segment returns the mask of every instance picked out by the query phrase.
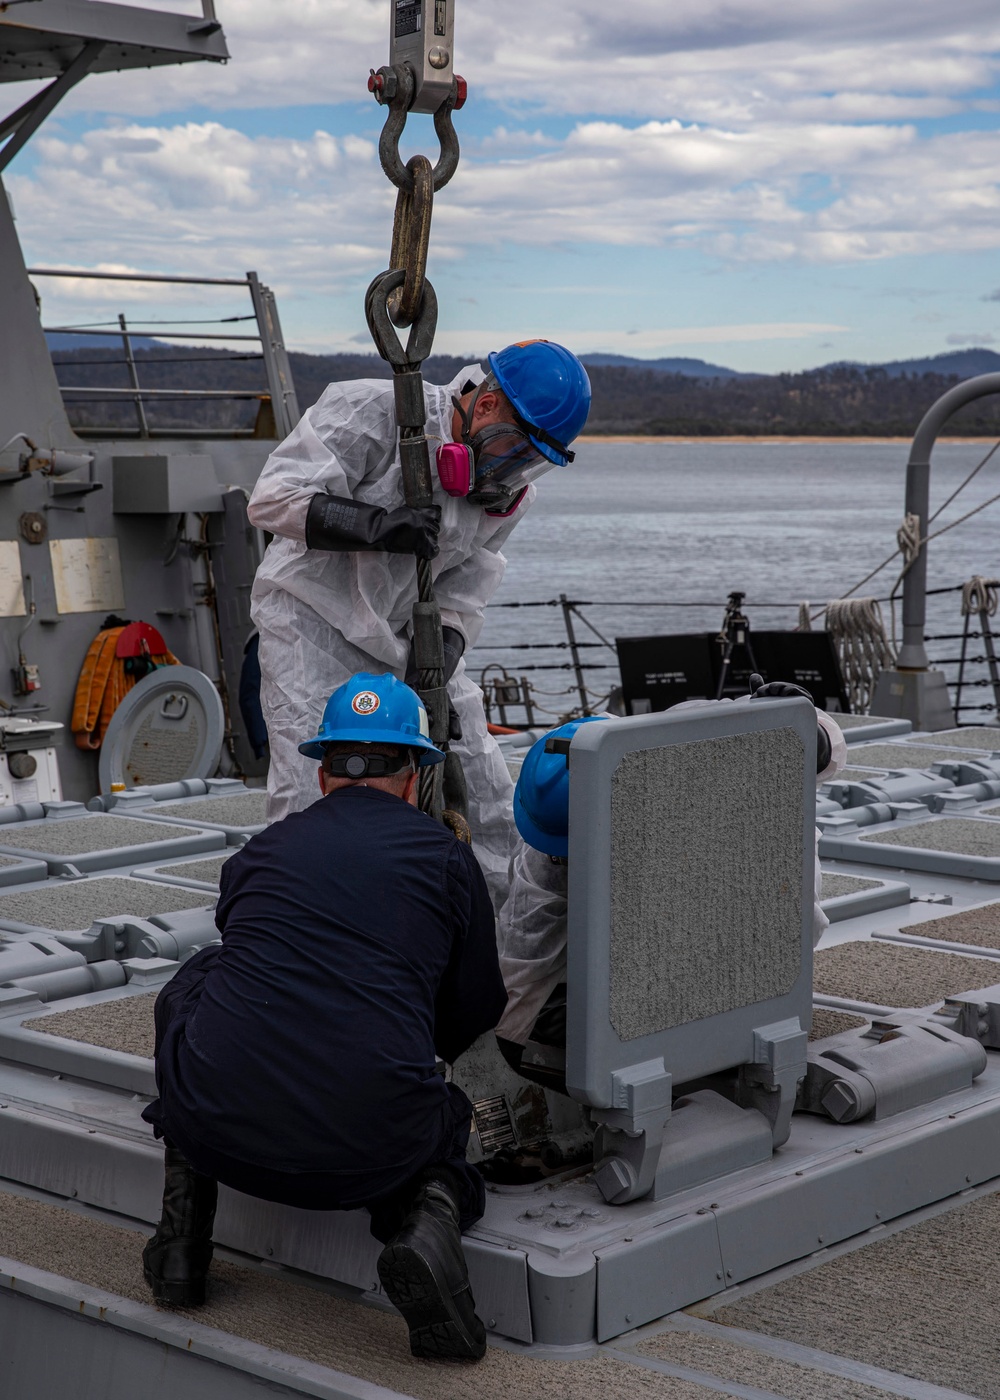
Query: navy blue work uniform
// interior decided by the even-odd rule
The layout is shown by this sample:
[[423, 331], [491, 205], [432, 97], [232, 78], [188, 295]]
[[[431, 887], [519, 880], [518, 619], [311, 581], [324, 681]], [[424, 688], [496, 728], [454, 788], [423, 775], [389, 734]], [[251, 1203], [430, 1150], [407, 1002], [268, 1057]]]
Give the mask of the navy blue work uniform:
[[188, 960], [157, 998], [156, 1074], [159, 1097], [142, 1115], [200, 1171], [246, 1194], [311, 1209], [370, 1208], [373, 1234], [385, 1240], [400, 1226], [422, 1168], [445, 1164], [460, 1190], [463, 1229], [483, 1214], [483, 1178], [465, 1160], [472, 1109], [465, 1095], [435, 1071], [435, 1057], [451, 1062], [500, 1019], [506, 1000], [496, 949], [494, 915], [487, 887], [473, 852], [441, 825], [397, 796], [369, 786], [343, 787], [269, 827], [224, 864], [216, 921], [223, 943]]

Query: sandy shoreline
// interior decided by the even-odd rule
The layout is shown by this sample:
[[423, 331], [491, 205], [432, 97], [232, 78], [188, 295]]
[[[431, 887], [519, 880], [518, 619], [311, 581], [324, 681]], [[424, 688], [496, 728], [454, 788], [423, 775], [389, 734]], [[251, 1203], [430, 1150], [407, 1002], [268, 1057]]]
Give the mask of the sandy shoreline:
[[[619, 443], [684, 445], [701, 443], [716, 444], [758, 444], [762, 445], [805, 444], [873, 444], [906, 445], [913, 440], [907, 437], [840, 436], [753, 435], [712, 436], [636, 435], [609, 435], [583, 434], [576, 441], [582, 443]], [[982, 444], [995, 442], [995, 437], [955, 436], [942, 436], [937, 439], [938, 443], [953, 444], [959, 443]]]

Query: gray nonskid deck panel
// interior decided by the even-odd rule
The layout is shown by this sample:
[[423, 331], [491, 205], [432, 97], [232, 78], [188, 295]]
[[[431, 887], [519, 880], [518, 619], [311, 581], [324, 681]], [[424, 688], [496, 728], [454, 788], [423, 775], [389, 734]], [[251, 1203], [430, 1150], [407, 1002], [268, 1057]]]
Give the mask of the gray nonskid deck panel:
[[96, 875], [85, 879], [58, 884], [48, 883], [11, 891], [0, 891], [0, 928], [33, 929], [57, 933], [85, 930], [97, 919], [128, 915], [140, 918], [186, 909], [209, 907], [214, 901], [213, 894], [175, 885], [153, 883], [122, 876]]
[[989, 859], [1000, 858], [1000, 824], [967, 817], [946, 817], [936, 821], [908, 821], [898, 826], [893, 824], [864, 831], [859, 838], [862, 843], [898, 846]]
[[945, 745], [961, 748], [1000, 752], [1000, 726], [968, 726], [942, 731], [926, 732], [910, 735], [913, 743]]
[[194, 885], [204, 888], [218, 889], [222, 867], [233, 852], [203, 860], [194, 860], [165, 866], [137, 867], [132, 872], [136, 878]]
[[[595, 1305], [600, 1336], [608, 1338], [717, 1291], [719, 1272], [730, 1281], [747, 1278], [816, 1250], [819, 1236], [838, 1240], [997, 1174], [1000, 1133], [1000, 1065], [992, 1063], [972, 1089], [885, 1123], [840, 1128], [822, 1120], [796, 1116], [792, 1140], [771, 1162], [660, 1202], [609, 1208], [588, 1178], [534, 1188], [490, 1189], [485, 1217], [467, 1240], [475, 1297], [503, 1335], [558, 1344], [586, 1341], [593, 1333]], [[0, 1175], [153, 1223], [159, 1214], [160, 1153], [138, 1116], [143, 1103], [124, 1091], [90, 1086], [83, 1095], [69, 1079], [55, 1080], [47, 1073], [0, 1064], [0, 1123]], [[377, 1248], [360, 1213], [298, 1213], [223, 1191], [217, 1230], [219, 1243], [363, 1289], [371, 1288]]]
[[879, 888], [881, 884], [880, 880], [824, 872], [822, 876], [821, 889], [821, 901], [826, 902], [848, 895]]
[[[732, 1213], [743, 1210], [749, 1234], [765, 1242], [753, 1219], [774, 1193], [846, 1171], [855, 1180], [870, 1149], [855, 1150], [867, 1139], [900, 1165], [916, 1153], [923, 1160], [920, 1204], [961, 1188], [951, 1169], [957, 1156], [984, 1157], [983, 1173], [998, 1171], [993, 1147], [1000, 1109], [1000, 1080], [991, 1058], [988, 1076], [949, 1104], [949, 1111], [960, 1110], [971, 1147], [939, 1148], [933, 1140], [958, 1130], [939, 1104], [893, 1123], [848, 1129], [797, 1115], [791, 1144], [766, 1165], [660, 1203], [640, 1202], [624, 1209], [606, 1206], [586, 1179], [561, 1186], [490, 1191], [487, 1215], [468, 1244], [476, 1291], [501, 1332], [525, 1340], [533, 1334], [555, 1343], [579, 1340], [600, 1292], [606, 1306], [602, 1324], [609, 1336], [626, 1329], [625, 1312], [615, 1312], [611, 1300], [621, 1295], [649, 1319], [715, 1291], [718, 1267], [748, 1277], [775, 1263], [721, 1253], [711, 1205]], [[7, 1102], [0, 1139], [0, 1174], [34, 1183], [151, 1221], [158, 1215], [159, 1155], [130, 1095], [153, 1093], [150, 1062], [31, 1029], [11, 1016], [0, 1020], [27, 1041], [63, 1053], [60, 1081], [44, 1071], [0, 1063], [0, 1102]], [[249, 1253], [334, 1277], [355, 1288], [369, 1288], [376, 1248], [363, 1222], [352, 1216], [311, 1216], [300, 1230], [292, 1213], [225, 1193], [219, 1239]], [[844, 1177], [838, 1190], [825, 1186], [809, 1209], [832, 1217], [827, 1231], [842, 1238], [855, 1227], [858, 1190]], [[777, 1249], [792, 1259], [816, 1247], [799, 1226]], [[57, 1005], [54, 1015], [131, 995], [124, 989]], [[105, 1074], [111, 1060], [119, 1088], [72, 1085]], [[522, 1219], [531, 1203], [543, 1203], [543, 1214]], [[885, 910], [876, 919], [902, 921], [903, 913]], [[889, 1196], [892, 1170], [876, 1178]], [[843, 930], [843, 938], [856, 937], [860, 919]], [[582, 1296], [583, 1314], [565, 1300]], [[0, 1061], [10, 1054], [0, 1041]]]
[[[509, 1218], [510, 1193], [497, 1192], [481, 1231], [468, 1245], [475, 1292], [498, 1332], [558, 1344], [581, 1339], [584, 1321], [596, 1305], [599, 1324], [610, 1337], [633, 1325], [635, 1303], [652, 1291], [657, 1308], [671, 1306], [671, 1297], [656, 1292], [665, 1276], [678, 1275], [679, 1296], [694, 1299], [713, 1287], [707, 1265], [718, 1263], [723, 1274], [734, 1275], [739, 1236], [762, 1234], [758, 1213], [768, 1192], [780, 1187], [761, 1170], [718, 1182], [714, 1203], [702, 1187], [701, 1206], [680, 1197], [658, 1205], [673, 1207], [675, 1215], [650, 1214], [620, 1225], [625, 1213], [604, 1207], [592, 1187], [589, 1201], [579, 1193], [585, 1182], [569, 1183], [548, 1196], [547, 1209]], [[73, 1085], [74, 1072], [85, 1080], [108, 1069], [111, 1060], [100, 1061], [101, 1038], [66, 1052], [55, 1013], [46, 1034], [28, 1026], [26, 1035], [68, 1056], [58, 1070], [71, 1078], [58, 1082], [29, 1070], [22, 1071], [21, 1094], [7, 1093], [8, 1079], [0, 1078], [6, 1139], [25, 1156], [42, 1149], [39, 1176], [60, 1190], [58, 1174], [67, 1155], [90, 1182], [80, 1197], [85, 1200], [96, 1178], [110, 1179], [109, 1208], [120, 1210], [125, 1199], [135, 1203], [136, 1176], [148, 1179], [150, 1145], [130, 1095], [116, 1094], [117, 1109], [107, 1107], [110, 1090]], [[296, 1258], [299, 1266], [327, 1276], [354, 1269], [349, 1286], [363, 1289], [373, 1261], [372, 1244], [363, 1225], [359, 1235], [345, 1222], [318, 1243], [305, 1239], [288, 1219], [277, 1220], [256, 1202], [230, 1201], [231, 1233], [255, 1254]], [[856, 1215], [845, 1218], [845, 1198], [866, 1191], [864, 1172], [876, 1169], [855, 1160], [876, 1149], [854, 1146], [842, 1165], [844, 1129], [836, 1129], [822, 1141], [823, 1124], [795, 1122], [794, 1150], [801, 1154], [813, 1134], [821, 1169], [843, 1171], [837, 1186], [826, 1189], [820, 1219], [830, 1232], [856, 1229]], [[905, 1144], [905, 1130], [895, 1134], [896, 1171], [910, 1171], [917, 1162], [925, 1191], [952, 1190], [944, 1150], [927, 1148], [922, 1137]], [[727, 1247], [704, 1233], [701, 1212], [720, 1222], [726, 1208], [759, 1194]], [[139, 1083], [113, 1078], [120, 1090], [151, 1093], [147, 1060]], [[152, 1215], [157, 1213], [158, 1157], [152, 1148]], [[974, 1166], [977, 1144], [953, 1143]], [[909, 1116], [897, 1129], [931, 1128]], [[788, 1167], [792, 1158], [786, 1149], [772, 1165]], [[115, 1063], [116, 1076], [125, 1060], [138, 1058], [125, 1052]], [[780, 1246], [802, 1249], [801, 1236]], [[64, 1086], [64, 1100], [47, 1088]], [[812, 1167], [795, 1167], [808, 1178]], [[814, 1228], [818, 1212], [808, 1207]], [[846, 876], [870, 885], [865, 876]], [[665, 1249], [650, 1255], [652, 1244]]]
[[87, 814], [79, 816], [25, 822], [0, 827], [0, 852], [42, 860], [53, 875], [121, 866], [131, 863], [163, 861], [223, 848], [227, 838], [221, 830], [209, 827], [184, 826], [105, 814]]
[[833, 923], [909, 903], [911, 895], [910, 886], [902, 882], [824, 872], [822, 880], [821, 905], [829, 920]]
[[56, 1036], [153, 1061], [155, 1034], [153, 1009], [157, 993], [151, 991], [82, 1006], [73, 1010], [53, 1011], [46, 1015], [25, 1018], [21, 1023], [23, 1029], [37, 1033]]
[[831, 717], [841, 728], [848, 745], [901, 735], [909, 735], [912, 731], [912, 723], [904, 719], [865, 715], [831, 713]]
[[916, 817], [859, 828], [823, 829], [822, 822], [819, 849], [821, 859], [860, 862], [867, 864], [901, 867], [906, 870], [941, 874], [958, 878], [1000, 881], [1000, 820], [977, 813], [972, 815]]
[[44, 862], [16, 857], [12, 855], [2, 855], [0, 859], [0, 887], [16, 886], [32, 881], [45, 879], [48, 874], [48, 869]]
[[130, 805], [128, 810], [153, 823], [183, 822], [194, 827], [225, 832], [231, 844], [239, 844], [248, 836], [263, 830], [266, 823], [266, 792], [254, 790], [232, 796], [196, 797], [152, 804], [141, 808]]
[[760, 1393], [794, 1396], [796, 1400], [887, 1400], [900, 1394], [899, 1390], [887, 1390], [878, 1385], [875, 1377], [862, 1381], [819, 1370], [796, 1357], [778, 1356], [746, 1346], [719, 1327], [710, 1332], [692, 1320], [687, 1326], [680, 1321], [675, 1325], [665, 1327], [654, 1336], [640, 1342], [626, 1353], [616, 1348], [618, 1354], [638, 1354], [687, 1369], [702, 1368], [724, 1380], [748, 1383]]
[[[498, 1334], [538, 1345], [562, 1346], [614, 1337], [737, 1282], [810, 1255], [829, 1241], [848, 1239], [883, 1221], [939, 1200], [1000, 1173], [1000, 1056], [990, 1055], [986, 1073], [968, 1090], [885, 1122], [843, 1126], [796, 1114], [791, 1141], [771, 1161], [656, 1203], [645, 1200], [620, 1208], [606, 1205], [588, 1177], [536, 1187], [490, 1189], [486, 1215], [466, 1242], [473, 1288], [482, 1313]], [[0, 1176], [152, 1223], [158, 1217], [162, 1154], [138, 1114], [153, 1090], [151, 1063], [137, 1056], [61, 1035], [56, 1017], [76, 1011], [76, 1032], [90, 1007], [147, 992], [129, 987], [0, 1018], [0, 1117]], [[300, 1214], [223, 1191], [217, 1234], [220, 1244], [364, 1291], [372, 1289], [377, 1248], [360, 1214]], [[830, 930], [832, 946], [944, 912], [922, 901], [934, 897], [928, 876], [916, 873], [911, 883], [918, 903], [851, 920]], [[972, 904], [977, 891], [957, 880], [941, 883]], [[864, 869], [839, 866], [830, 874], [866, 880]], [[46, 1034], [29, 1022], [38, 1015], [54, 1022]]]
[[[783, 1279], [748, 1291], [742, 1298], [698, 1309], [700, 1316], [796, 1347], [818, 1348], [869, 1365], [905, 1373], [931, 1386], [953, 1387], [989, 1400], [1000, 1397], [996, 1342], [1000, 1291], [996, 1288], [1000, 1195], [984, 1191], [946, 1211], [932, 1212], [906, 1229], [894, 1230]], [[905, 1279], [903, 1308], [894, 1290]]]
[[814, 989], [817, 994], [899, 1009], [922, 1008], [939, 1004], [947, 997], [993, 985], [1000, 979], [1000, 963], [973, 956], [964, 956], [934, 949], [913, 947], [879, 941], [859, 940], [816, 951], [814, 969]]
[[[954, 746], [936, 744], [931, 737], [917, 742], [909, 739], [900, 742], [888, 741], [882, 743], [860, 744], [851, 747], [848, 751], [848, 762], [852, 765], [889, 771], [900, 768], [928, 769], [935, 762], [953, 762], [962, 756], [962, 750]], [[971, 749], [965, 751], [969, 758], [983, 758], [983, 751]]]
[[176, 821], [193, 820], [208, 823], [218, 823], [231, 826], [263, 825], [266, 818], [267, 793], [263, 789], [229, 797], [192, 798], [159, 804], [154, 810], [156, 815], [164, 814]]
[[949, 913], [917, 923], [901, 925], [898, 932], [902, 935], [968, 946], [970, 952], [980, 948], [1000, 950], [1000, 900]]

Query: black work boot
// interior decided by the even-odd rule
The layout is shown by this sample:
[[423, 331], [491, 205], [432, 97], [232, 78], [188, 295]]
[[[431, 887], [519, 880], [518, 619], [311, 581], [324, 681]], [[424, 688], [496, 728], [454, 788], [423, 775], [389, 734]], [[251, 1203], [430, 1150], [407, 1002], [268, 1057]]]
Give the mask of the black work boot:
[[486, 1349], [485, 1328], [476, 1314], [462, 1246], [455, 1190], [445, 1173], [432, 1167], [423, 1172], [420, 1187], [402, 1227], [384, 1248], [377, 1263], [379, 1277], [386, 1294], [409, 1325], [411, 1353], [416, 1357], [473, 1361], [482, 1358]]
[[144, 1275], [156, 1302], [179, 1307], [194, 1307], [204, 1304], [206, 1279], [213, 1252], [212, 1231], [216, 1209], [218, 1187], [214, 1180], [195, 1171], [177, 1148], [166, 1146], [164, 1156], [165, 1177], [161, 1220], [154, 1235], [143, 1250]]

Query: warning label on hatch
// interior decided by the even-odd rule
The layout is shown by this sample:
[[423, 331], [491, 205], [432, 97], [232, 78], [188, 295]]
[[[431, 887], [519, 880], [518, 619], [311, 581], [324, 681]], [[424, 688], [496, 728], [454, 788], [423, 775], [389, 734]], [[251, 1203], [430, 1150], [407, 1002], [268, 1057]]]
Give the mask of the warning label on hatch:
[[395, 0], [395, 37], [398, 38], [420, 32], [421, 28], [421, 22], [422, 0]]

